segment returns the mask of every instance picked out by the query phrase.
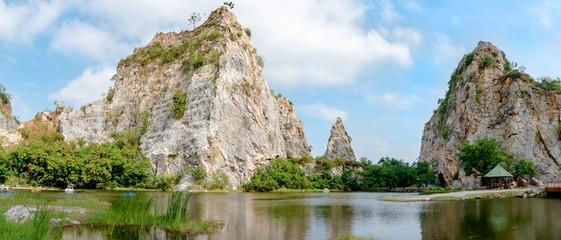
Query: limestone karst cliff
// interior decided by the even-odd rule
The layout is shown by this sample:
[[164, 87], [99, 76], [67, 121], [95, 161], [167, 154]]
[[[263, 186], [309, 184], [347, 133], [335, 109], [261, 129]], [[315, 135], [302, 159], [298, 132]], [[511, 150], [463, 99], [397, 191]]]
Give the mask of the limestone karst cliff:
[[561, 127], [561, 91], [545, 87], [530, 76], [517, 70], [509, 71], [510, 64], [502, 51], [489, 42], [479, 42], [478, 46], [469, 54], [464, 56], [453, 73], [449, 83], [449, 89], [436, 112], [425, 125], [419, 160], [429, 162], [437, 172], [442, 173], [448, 186], [469, 188], [480, 185], [481, 174], [465, 173], [458, 163], [458, 149], [464, 141], [472, 141], [484, 135], [501, 140], [508, 150], [521, 157], [531, 160], [538, 168], [538, 178], [543, 181], [560, 180], [561, 166]]
[[8, 130], [8, 131], [17, 129], [18, 128], [18, 124], [15, 119], [12, 113], [12, 108], [10, 99], [5, 88], [0, 83], [0, 97], [1, 95], [0, 102], [0, 129]]
[[18, 124], [15, 119], [12, 113], [12, 108], [10, 98], [4, 86], [0, 83], [0, 142], [0, 146], [5, 147], [11, 147], [18, 144], [23, 141], [23, 138], [19, 132], [15, 131], [18, 127]]
[[348, 134], [341, 120], [338, 118], [336, 122], [332, 126], [330, 138], [329, 137], [327, 148], [324, 157], [330, 159], [336, 159], [338, 158], [349, 161], [357, 160], [355, 156], [354, 151], [351, 146], [351, 138]]
[[297, 117], [290, 101], [282, 96], [273, 94], [268, 85], [264, 72], [250, 38], [232, 13], [224, 7], [214, 10], [206, 22], [192, 31], [158, 33], [147, 46], [136, 49], [133, 54], [122, 60], [117, 67], [117, 74], [113, 77], [114, 87], [109, 90], [107, 97], [77, 109], [73, 109], [59, 102], [56, 111], [56, 125], [67, 141], [82, 139], [88, 142], [112, 141], [111, 133], [130, 131], [138, 137], [144, 154], [151, 160], [158, 175], [185, 173], [179, 188], [189, 185], [194, 181], [186, 170], [190, 168], [202, 168], [209, 173], [222, 172], [228, 175], [233, 187], [250, 178], [255, 170], [277, 156], [285, 157], [288, 151], [295, 156], [310, 153], [301, 122]]

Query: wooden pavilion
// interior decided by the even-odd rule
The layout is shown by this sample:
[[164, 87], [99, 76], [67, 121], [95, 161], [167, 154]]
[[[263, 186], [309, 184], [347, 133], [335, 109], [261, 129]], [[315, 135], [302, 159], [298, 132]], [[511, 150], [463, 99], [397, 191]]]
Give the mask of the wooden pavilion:
[[511, 174], [506, 170], [498, 164], [497, 164], [495, 168], [494, 168], [485, 175], [482, 177], [484, 177], [485, 185], [486, 185], [488, 189], [497, 188], [508, 188], [513, 180], [513, 175]]

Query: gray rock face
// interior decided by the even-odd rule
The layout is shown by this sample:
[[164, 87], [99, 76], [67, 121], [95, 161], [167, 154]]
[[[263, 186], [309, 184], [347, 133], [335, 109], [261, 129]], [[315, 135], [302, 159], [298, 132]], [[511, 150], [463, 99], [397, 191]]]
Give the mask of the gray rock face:
[[[140, 144], [144, 153], [152, 162], [158, 175], [167, 174], [187, 173], [179, 187], [186, 187], [194, 181], [185, 170], [189, 167], [206, 169], [207, 173], [224, 172], [235, 187], [252, 176], [257, 167], [267, 164], [268, 160], [277, 156], [285, 157], [288, 151], [296, 157], [310, 153], [302, 125], [289, 101], [283, 97], [272, 94], [249, 37], [234, 16], [224, 7], [214, 11], [203, 25], [192, 31], [176, 33], [158, 33], [147, 46], [136, 50], [134, 54], [119, 63], [113, 92], [108, 93], [110, 97], [92, 103], [75, 110], [61, 104], [57, 106], [56, 114], [60, 130], [68, 142], [83, 139], [89, 142], [113, 141], [110, 136], [113, 131], [137, 131], [141, 133]], [[181, 100], [179, 93], [184, 93], [184, 115], [174, 115], [174, 97]]]
[[[445, 180], [449, 186], [453, 186], [466, 188], [479, 186], [482, 173], [465, 173], [458, 163], [457, 155], [459, 146], [466, 140], [471, 142], [484, 135], [501, 140], [508, 150], [521, 157], [531, 160], [536, 166], [538, 170], [538, 178], [545, 181], [560, 180], [561, 166], [561, 132], [559, 126], [561, 118], [561, 92], [554, 90], [543, 90], [533, 78], [526, 74], [515, 71], [505, 74], [504, 70], [507, 60], [504, 53], [488, 42], [480, 42], [473, 52], [473, 61], [469, 64], [465, 65], [467, 55], [460, 61], [456, 74], [456, 80], [452, 79], [447, 104], [443, 103], [425, 126], [419, 160], [429, 162], [438, 172], [443, 174]], [[458, 177], [454, 179], [456, 172]]]
[[332, 127], [331, 132], [326, 151], [323, 157], [330, 159], [335, 159], [339, 158], [345, 160], [353, 161], [357, 159], [354, 154], [354, 151], [351, 146], [351, 138], [348, 134], [342, 122], [338, 120]]
[[10, 131], [10, 130], [14, 130], [18, 128], [18, 125], [13, 115], [12, 116], [12, 111], [11, 102], [4, 103], [4, 102], [0, 100], [0, 129], [4, 129]]
[[22, 205], [18, 205], [11, 208], [6, 212], [3, 215], [5, 216], [6, 220], [16, 222], [16, 223], [23, 222], [32, 218], [33, 218], [34, 215], [30, 213], [28, 208]]

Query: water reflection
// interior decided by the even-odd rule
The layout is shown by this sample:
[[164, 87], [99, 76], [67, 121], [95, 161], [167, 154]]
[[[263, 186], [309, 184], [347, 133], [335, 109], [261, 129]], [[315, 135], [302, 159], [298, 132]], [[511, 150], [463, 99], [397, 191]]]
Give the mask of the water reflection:
[[[189, 217], [193, 219], [221, 221], [225, 226], [218, 232], [206, 235], [192, 236], [178, 236], [156, 229], [138, 230], [140, 229], [116, 228], [109, 232], [104, 229], [72, 228], [64, 230], [64, 239], [218, 239], [337, 239], [343, 234], [350, 232], [358, 236], [371, 237], [378, 239], [561, 239], [561, 199], [517, 199], [428, 202], [387, 202], [378, 200], [395, 195], [403, 195], [403, 193], [219, 193], [196, 193], [191, 196]], [[169, 193], [148, 193], [160, 207], [164, 207]], [[90, 192], [88, 196], [111, 201], [113, 194]]]
[[500, 200], [477, 200], [461, 201], [439, 202], [426, 205], [420, 215], [423, 239], [559, 239], [561, 235], [561, 225], [559, 221], [561, 214], [561, 204], [560, 200], [542, 199], [502, 199]]

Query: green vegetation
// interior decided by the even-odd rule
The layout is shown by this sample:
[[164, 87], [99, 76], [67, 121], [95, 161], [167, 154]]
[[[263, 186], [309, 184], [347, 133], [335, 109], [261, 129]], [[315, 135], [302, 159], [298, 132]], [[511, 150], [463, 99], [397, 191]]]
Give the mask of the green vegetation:
[[244, 30], [247, 36], [251, 38], [252, 34], [252, 33], [251, 29], [247, 28], [244, 29]]
[[375, 240], [375, 238], [367, 237], [361, 237], [354, 235], [351, 233], [346, 233], [339, 237], [339, 240]]
[[234, 7], [234, 2], [233, 4], [231, 0], [230, 2], [224, 2], [224, 5], [228, 7], [230, 8], [228, 9], [233, 9]]
[[[387, 189], [401, 187], [409, 187], [415, 185], [420, 186], [424, 184], [435, 182], [435, 174], [430, 170], [428, 162], [420, 162], [410, 165], [402, 161], [391, 158], [382, 158], [377, 165], [366, 159], [362, 159], [362, 162], [354, 161], [346, 161], [339, 159], [332, 160], [319, 157], [315, 159], [317, 174], [311, 174], [307, 176], [303, 169], [298, 165], [302, 162], [308, 162], [305, 160], [292, 158], [284, 159], [279, 158], [272, 160], [270, 166], [258, 169], [257, 173], [248, 183], [244, 184], [244, 190], [251, 191], [265, 192], [283, 188], [292, 189], [318, 189], [327, 188], [333, 190], [353, 191], [354, 190], [378, 190], [383, 188]], [[329, 174], [328, 170], [338, 166], [343, 166], [343, 172], [341, 176]], [[355, 169], [359, 167], [365, 168], [361, 173]]]
[[113, 103], [112, 102], [115, 92], [114, 88], [110, 87], [107, 94], [106, 99], [109, 103]]
[[204, 184], [205, 188], [209, 190], [214, 190], [218, 189], [221, 190], [229, 187], [230, 183], [229, 182], [229, 178], [225, 173], [219, 172], [215, 172], [205, 179]]
[[62, 239], [61, 233], [62, 227], [56, 228], [49, 222], [53, 215], [51, 211], [46, 210], [46, 206], [40, 206], [35, 213], [35, 217], [31, 220], [26, 221], [21, 223], [16, 223], [6, 220], [4, 216], [0, 216], [0, 239], [12, 239], [16, 240], [18, 239], [25, 240], [29, 239], [38, 240]]
[[509, 61], [507, 60], [506, 60], [504, 68], [504, 73], [508, 73], [508, 72], [512, 71], [511, 65]]
[[0, 85], [0, 97], [4, 105], [5, 104], [6, 104], [10, 102], [11, 95], [10, 97], [10, 95], [7, 91], [5, 87], [1, 84]]
[[[127, 187], [152, 188], [164, 188], [162, 184], [171, 181], [167, 178], [154, 176], [150, 162], [142, 153], [138, 145], [134, 131], [123, 133], [114, 133], [115, 143], [90, 143], [86, 146], [83, 141], [79, 141], [71, 143], [66, 143], [62, 135], [58, 133], [49, 133], [38, 136], [33, 134], [26, 142], [11, 149], [1, 149], [0, 154], [0, 182], [10, 185], [20, 184], [25, 185], [55, 187], [65, 187], [71, 183], [80, 188], [104, 188]], [[175, 184], [173, 182], [165, 188], [169, 189]], [[176, 177], [171, 180], [177, 181]]]
[[483, 65], [486, 66], [490, 66], [492, 65], [494, 60], [493, 59], [490, 55], [486, 55], [483, 60]]
[[513, 71], [510, 75], [511, 78], [514, 79], [521, 78], [522, 74], [521, 73], [517, 71]]
[[538, 82], [537, 86], [545, 91], [549, 91], [554, 90], [561, 91], [561, 80], [558, 76], [556, 79], [554, 79], [550, 77], [542, 77], [538, 78], [539, 82]]
[[177, 119], [181, 119], [183, 116], [185, 111], [187, 94], [186, 92], [179, 90], [177, 90], [174, 94], [171, 105], [171, 112], [173, 116]]
[[192, 14], [188, 20], [190, 24], [192, 24], [194, 30], [196, 28], [196, 24], [202, 20], [200, 16], [200, 13], [192, 13]]
[[471, 173], [474, 168], [480, 173], [485, 174], [488, 172], [498, 164], [516, 176], [532, 176], [537, 174], [534, 164], [530, 161], [522, 158], [518, 158], [513, 154], [506, 150], [502, 142], [496, 139], [484, 136], [475, 140], [473, 144], [466, 143], [461, 148], [458, 154], [458, 158], [461, 166], [465, 168], [466, 173]]
[[111, 205], [107, 210], [93, 214], [88, 221], [92, 226], [106, 226], [112, 228], [119, 226], [134, 226], [146, 229], [155, 226], [170, 231], [177, 232], [183, 234], [198, 234], [214, 232], [220, 228], [221, 224], [213, 222], [203, 221], [194, 221], [187, 218], [187, 207], [191, 194], [187, 192], [174, 192], [168, 199], [167, 208], [163, 209], [159, 207], [164, 204], [155, 204], [153, 199], [138, 195], [132, 198], [122, 198]]
[[[175, 61], [184, 57], [183, 64], [183, 72], [187, 74], [194, 70], [196, 70], [208, 63], [213, 63], [217, 61], [222, 53], [221, 51], [211, 49], [216, 44], [212, 44], [223, 38], [223, 33], [218, 30], [204, 30], [191, 32], [193, 35], [178, 45], [162, 46], [161, 42], [157, 41], [148, 46], [139, 49], [136, 52], [122, 61], [127, 64], [137, 62], [143, 66], [151, 62], [158, 62], [164, 64]], [[214, 55], [218, 53], [218, 57]]]
[[472, 53], [469, 53], [466, 57], [464, 62], [464, 66], [466, 67], [470, 65], [473, 60], [474, 56], [474, 55], [473, 51]]
[[189, 173], [192, 175], [195, 180], [195, 184], [200, 184], [202, 183], [202, 179], [203, 181], [207, 175], [207, 174], [203, 168], [188, 168]]

